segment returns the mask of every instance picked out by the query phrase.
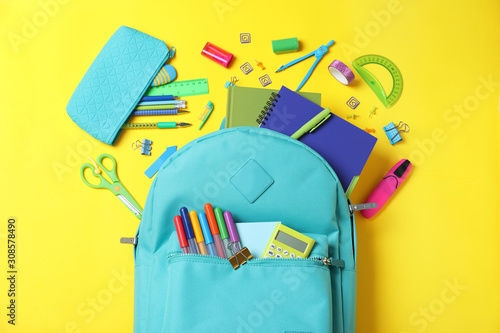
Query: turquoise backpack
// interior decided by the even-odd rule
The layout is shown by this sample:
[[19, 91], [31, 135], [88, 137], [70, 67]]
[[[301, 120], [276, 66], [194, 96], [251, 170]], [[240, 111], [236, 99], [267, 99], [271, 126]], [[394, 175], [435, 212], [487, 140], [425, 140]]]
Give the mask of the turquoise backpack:
[[[356, 265], [356, 246], [355, 223], [347, 200], [335, 173], [323, 158], [309, 147], [294, 139], [273, 131], [251, 127], [240, 127], [217, 131], [194, 140], [172, 155], [163, 165], [154, 180], [148, 195], [142, 219], [136, 235], [134, 252], [135, 264], [134, 333], [150, 332], [267, 333], [305, 333], [314, 332], [355, 333]], [[308, 259], [267, 259], [253, 258], [235, 271], [227, 259], [191, 254], [185, 255], [181, 252], [173, 220], [182, 206], [201, 212], [206, 202], [225, 211], [231, 211], [235, 222], [253, 222], [278, 221], [317, 240]]]

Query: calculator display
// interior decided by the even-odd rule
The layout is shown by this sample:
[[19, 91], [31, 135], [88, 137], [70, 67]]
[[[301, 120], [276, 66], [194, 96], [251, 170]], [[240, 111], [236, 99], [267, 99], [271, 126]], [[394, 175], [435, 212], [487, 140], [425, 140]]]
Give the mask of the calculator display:
[[281, 231], [278, 231], [278, 232], [275, 238], [276, 240], [297, 250], [304, 253], [308, 246], [308, 244], [296, 238], [291, 236], [288, 234]]

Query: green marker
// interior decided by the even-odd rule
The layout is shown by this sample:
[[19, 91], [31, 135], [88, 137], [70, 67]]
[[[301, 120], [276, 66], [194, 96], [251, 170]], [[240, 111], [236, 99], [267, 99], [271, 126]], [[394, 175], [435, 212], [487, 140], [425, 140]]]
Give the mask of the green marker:
[[222, 241], [222, 242], [227, 259], [234, 255], [233, 254], [230, 250], [229, 247], [229, 235], [226, 226], [224, 217], [221, 208], [218, 207], [214, 209], [214, 212], [217, 223]]

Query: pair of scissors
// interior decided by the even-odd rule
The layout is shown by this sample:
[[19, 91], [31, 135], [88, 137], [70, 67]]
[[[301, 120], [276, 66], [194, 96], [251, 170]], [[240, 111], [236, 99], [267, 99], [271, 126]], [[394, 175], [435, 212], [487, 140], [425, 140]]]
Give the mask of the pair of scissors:
[[[116, 172], [116, 161], [110, 154], [102, 154], [97, 158], [97, 162], [93, 165], [89, 163], [84, 163], [81, 168], [81, 177], [85, 184], [93, 188], [100, 189], [108, 189], [122, 201], [137, 218], [141, 219], [142, 215], [142, 209], [138, 203], [133, 198], [129, 192], [125, 188], [119, 179]], [[84, 173], [87, 168], [91, 169], [93, 175], [100, 180], [100, 183], [96, 185], [89, 183]], [[102, 162], [104, 158], [109, 158], [113, 164], [111, 169], [105, 168]], [[108, 182], [102, 175], [102, 172], [106, 173], [113, 183]]]
[[326, 45], [321, 45], [318, 49], [312, 52], [285, 65], [280, 66], [280, 67], [276, 72], [276, 73], [281, 71], [310, 57], [314, 55], [316, 59], [312, 66], [300, 84], [296, 91], [299, 91], [306, 82], [323, 56], [328, 50], [328, 48], [334, 44], [334, 40], [332, 40], [325, 46]]

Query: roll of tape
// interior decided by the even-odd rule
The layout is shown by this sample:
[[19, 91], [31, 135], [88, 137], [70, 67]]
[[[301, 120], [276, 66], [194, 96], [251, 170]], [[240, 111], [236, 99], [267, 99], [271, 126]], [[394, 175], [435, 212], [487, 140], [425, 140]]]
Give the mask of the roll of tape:
[[348, 85], [354, 80], [355, 76], [354, 74], [349, 67], [340, 61], [338, 60], [334, 60], [329, 66], [328, 68], [333, 77], [335, 78], [341, 83], [345, 85]]

